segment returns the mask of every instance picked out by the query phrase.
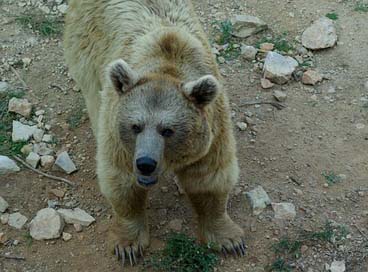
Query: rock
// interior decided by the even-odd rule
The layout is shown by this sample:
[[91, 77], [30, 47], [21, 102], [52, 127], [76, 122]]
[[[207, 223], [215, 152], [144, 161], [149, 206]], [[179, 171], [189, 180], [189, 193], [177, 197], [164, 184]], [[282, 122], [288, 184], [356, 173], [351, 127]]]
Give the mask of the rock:
[[232, 35], [233, 35], [240, 38], [246, 38], [252, 35], [260, 32], [267, 29], [268, 28], [267, 24], [258, 18], [253, 16], [247, 15], [235, 15], [235, 17], [231, 19], [232, 27]]
[[15, 142], [24, 141], [28, 141], [33, 135], [33, 134], [37, 128], [36, 126], [31, 126], [25, 125], [18, 121], [13, 121], [12, 136], [12, 141]]
[[2, 81], [0, 81], [0, 98], [5, 98], [7, 95], [9, 88], [10, 90], [10, 85], [6, 82]]
[[273, 95], [277, 101], [281, 102], [285, 102], [287, 98], [287, 97], [286, 93], [278, 90], [276, 90]]
[[80, 224], [73, 224], [74, 227], [77, 233], [84, 231], [83, 230], [83, 226]]
[[3, 244], [5, 244], [7, 240], [7, 239], [6, 235], [2, 232], [0, 232], [0, 245]]
[[22, 59], [23, 65], [24, 69], [25, 68], [29, 67], [32, 61], [32, 59], [27, 57]]
[[346, 268], [345, 262], [344, 260], [342, 261], [333, 261], [329, 269], [329, 271], [334, 272], [345, 272]]
[[9, 101], [8, 107], [8, 111], [11, 112], [17, 113], [27, 118], [29, 118], [31, 114], [32, 108], [32, 104], [26, 99], [21, 99], [13, 97]]
[[65, 195], [65, 191], [63, 190], [56, 189], [52, 189], [48, 192], [51, 194], [57, 197], [58, 198], [63, 198]]
[[63, 217], [66, 223], [71, 224], [79, 224], [83, 226], [88, 226], [94, 222], [96, 220], [95, 219], [83, 210], [79, 208], [75, 208], [74, 210], [68, 209], [60, 209], [58, 210], [59, 214]]
[[58, 212], [53, 209], [49, 208], [45, 208], [37, 212], [37, 214], [30, 223], [30, 234], [34, 240], [46, 240], [59, 238], [61, 234], [64, 227], [64, 222]]
[[308, 85], [316, 85], [317, 83], [322, 81], [323, 80], [322, 76], [316, 71], [310, 69], [305, 72], [304, 73], [302, 79], [302, 83]]
[[37, 110], [35, 113], [36, 116], [44, 115], [45, 114], [45, 110]]
[[256, 48], [252, 46], [242, 45], [241, 48], [241, 55], [242, 55], [244, 59], [251, 61], [255, 60], [257, 53], [258, 52]]
[[42, 139], [42, 142], [51, 143], [53, 140], [53, 136], [49, 134], [45, 134]]
[[224, 57], [220, 56], [219, 58], [218, 56], [218, 61], [220, 64], [224, 64], [226, 61]]
[[169, 222], [168, 227], [169, 229], [177, 232], [180, 232], [182, 229], [183, 220], [179, 219], [174, 219]]
[[63, 232], [62, 237], [62, 238], [64, 241], [68, 241], [72, 239], [72, 235], [69, 233]]
[[34, 168], [38, 168], [37, 167], [39, 163], [41, 158], [40, 157], [37, 153], [33, 152], [29, 153], [29, 154], [26, 159], [26, 162]]
[[0, 220], [1, 224], [6, 225], [4, 224], [8, 224], [9, 218], [9, 214], [7, 213], [5, 213], [0, 216]]
[[3, 213], [8, 209], [9, 205], [4, 198], [0, 196], [0, 213]]
[[240, 131], [245, 131], [247, 128], [247, 124], [243, 122], [237, 122], [236, 125]]
[[269, 52], [265, 60], [264, 67], [264, 77], [275, 83], [280, 84], [284, 84], [288, 82], [291, 78], [292, 74], [295, 70], [298, 65], [298, 62], [290, 56], [285, 57], [275, 52]]
[[18, 212], [9, 214], [8, 225], [17, 229], [22, 229], [23, 227], [26, 223], [28, 219], [25, 216]]
[[302, 43], [304, 47], [310, 49], [314, 50], [323, 49], [327, 48], [332, 47], [336, 44], [337, 40], [337, 36], [335, 26], [332, 20], [325, 17], [321, 17], [321, 18], [317, 20], [309, 27], [303, 32], [302, 37]]
[[5, 156], [0, 155], [0, 175], [6, 175], [4, 174], [14, 173], [20, 171], [20, 169], [14, 161], [9, 158]]
[[269, 205], [271, 204], [271, 201], [268, 195], [265, 190], [261, 186], [257, 186], [256, 188], [249, 192], [246, 192], [245, 195], [248, 199], [253, 210], [253, 215], [257, 215], [261, 214], [264, 209]]
[[274, 85], [274, 83], [273, 83], [269, 80], [265, 78], [261, 78], [261, 87], [264, 89], [269, 89], [273, 87]]
[[69, 154], [65, 151], [61, 153], [60, 153], [57, 158], [55, 162], [56, 167], [57, 166], [68, 174], [70, 174], [76, 171], [77, 171], [77, 169], [75, 165], [69, 156]]
[[33, 137], [35, 141], [39, 143], [40, 142], [42, 141], [44, 135], [44, 131], [42, 129], [34, 128]]
[[66, 14], [68, 7], [68, 5], [66, 4], [62, 4], [57, 7], [57, 8], [61, 14]]
[[28, 145], [24, 145], [21, 149], [21, 153], [27, 156], [33, 151], [33, 145], [31, 144], [26, 144]]
[[285, 203], [272, 203], [272, 206], [275, 213], [275, 218], [278, 219], [287, 220], [291, 220], [295, 218], [296, 214], [295, 206], [291, 203], [287, 203], [283, 202]]
[[48, 148], [46, 143], [41, 143], [33, 145], [33, 152], [34, 152], [40, 155], [40, 156], [53, 155], [54, 153], [54, 151], [50, 148]]
[[41, 157], [41, 166], [46, 169], [48, 170], [52, 168], [55, 162], [55, 160], [53, 156], [49, 155], [45, 155]]
[[273, 50], [275, 45], [272, 43], [263, 43], [261, 44], [260, 45], [260, 50], [268, 52]]

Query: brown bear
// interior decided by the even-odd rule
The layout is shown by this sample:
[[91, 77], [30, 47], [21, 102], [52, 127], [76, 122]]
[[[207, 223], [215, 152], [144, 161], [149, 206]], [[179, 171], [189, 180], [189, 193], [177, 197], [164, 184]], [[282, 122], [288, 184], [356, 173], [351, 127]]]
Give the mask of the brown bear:
[[199, 221], [198, 236], [200, 241], [213, 243], [217, 249], [244, 255], [243, 230], [230, 219], [226, 209], [229, 193], [238, 178], [239, 172], [229, 104], [226, 92], [220, 83], [221, 77], [205, 34], [194, 12], [191, 2], [186, 0], [71, 0], [66, 20], [65, 39], [65, 54], [70, 73], [83, 93], [97, 143], [97, 170], [100, 189], [112, 206], [114, 213], [114, 221], [111, 231], [114, 253], [123, 261], [127, 258], [135, 264], [136, 258], [149, 244], [149, 232], [145, 209], [148, 189], [158, 182], [163, 173], [174, 173], [193, 206]]

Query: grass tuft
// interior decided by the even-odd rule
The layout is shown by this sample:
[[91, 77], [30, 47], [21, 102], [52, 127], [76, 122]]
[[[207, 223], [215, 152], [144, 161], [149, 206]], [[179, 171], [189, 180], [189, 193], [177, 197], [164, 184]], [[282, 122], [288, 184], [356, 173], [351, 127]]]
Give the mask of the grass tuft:
[[62, 21], [59, 20], [53, 17], [44, 15], [45, 14], [28, 12], [26, 13], [16, 17], [16, 22], [17, 22], [22, 26], [25, 28], [32, 28], [33, 31], [37, 32], [42, 36], [46, 37], [51, 36], [56, 36], [61, 34], [62, 32]]
[[329, 185], [333, 185], [341, 181], [341, 177], [340, 177], [333, 172], [334, 171], [326, 172], [328, 171], [324, 171], [323, 170], [322, 175], [325, 179]]
[[195, 272], [199, 271], [204, 272], [212, 272], [217, 264], [218, 263], [218, 259], [217, 255], [211, 252], [211, 246], [205, 246], [197, 244], [194, 238], [189, 237], [184, 234], [178, 233], [171, 233], [168, 239], [164, 250], [158, 253], [145, 263], [145, 268], [151, 268], [155, 271], [180, 272]]
[[286, 53], [294, 49], [293, 45], [287, 40], [286, 35], [288, 34], [284, 33], [283, 34], [278, 36], [272, 37], [264, 37], [257, 42], [255, 46], [258, 48], [260, 48], [261, 44], [266, 43], [270, 43], [274, 44], [274, 47], [277, 51]]
[[338, 14], [334, 12], [330, 12], [332, 13], [328, 13], [327, 12], [326, 17], [332, 20], [338, 20]]
[[360, 12], [368, 12], [368, 3], [358, 2], [360, 3], [357, 3], [354, 10]]

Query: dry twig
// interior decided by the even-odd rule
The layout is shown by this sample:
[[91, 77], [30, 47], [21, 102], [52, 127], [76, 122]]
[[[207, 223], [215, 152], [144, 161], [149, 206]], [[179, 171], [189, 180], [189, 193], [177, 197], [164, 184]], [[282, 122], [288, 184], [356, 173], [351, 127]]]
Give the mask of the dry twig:
[[268, 101], [247, 101], [240, 104], [240, 108], [242, 106], [248, 106], [255, 105], [268, 104], [273, 106], [279, 110], [281, 110], [287, 106], [283, 104], [278, 102]]
[[15, 260], [25, 260], [25, 258], [23, 257], [18, 256], [14, 256], [8, 255], [0, 254], [0, 258], [10, 259]]
[[64, 178], [59, 177], [47, 174], [41, 171], [34, 168], [24, 161], [19, 157], [17, 156], [13, 156], [16, 160], [29, 169], [37, 173], [50, 179], [62, 182], [67, 184], [70, 186], [75, 187], [75, 184], [72, 182]]

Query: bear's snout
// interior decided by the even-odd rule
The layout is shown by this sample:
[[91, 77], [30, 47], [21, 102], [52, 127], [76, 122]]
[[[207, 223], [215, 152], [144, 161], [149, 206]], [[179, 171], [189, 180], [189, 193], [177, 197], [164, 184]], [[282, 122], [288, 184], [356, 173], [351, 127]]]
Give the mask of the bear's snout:
[[149, 176], [152, 174], [153, 174], [156, 169], [157, 163], [156, 161], [149, 157], [141, 157], [136, 160], [136, 164], [137, 168], [143, 176]]

